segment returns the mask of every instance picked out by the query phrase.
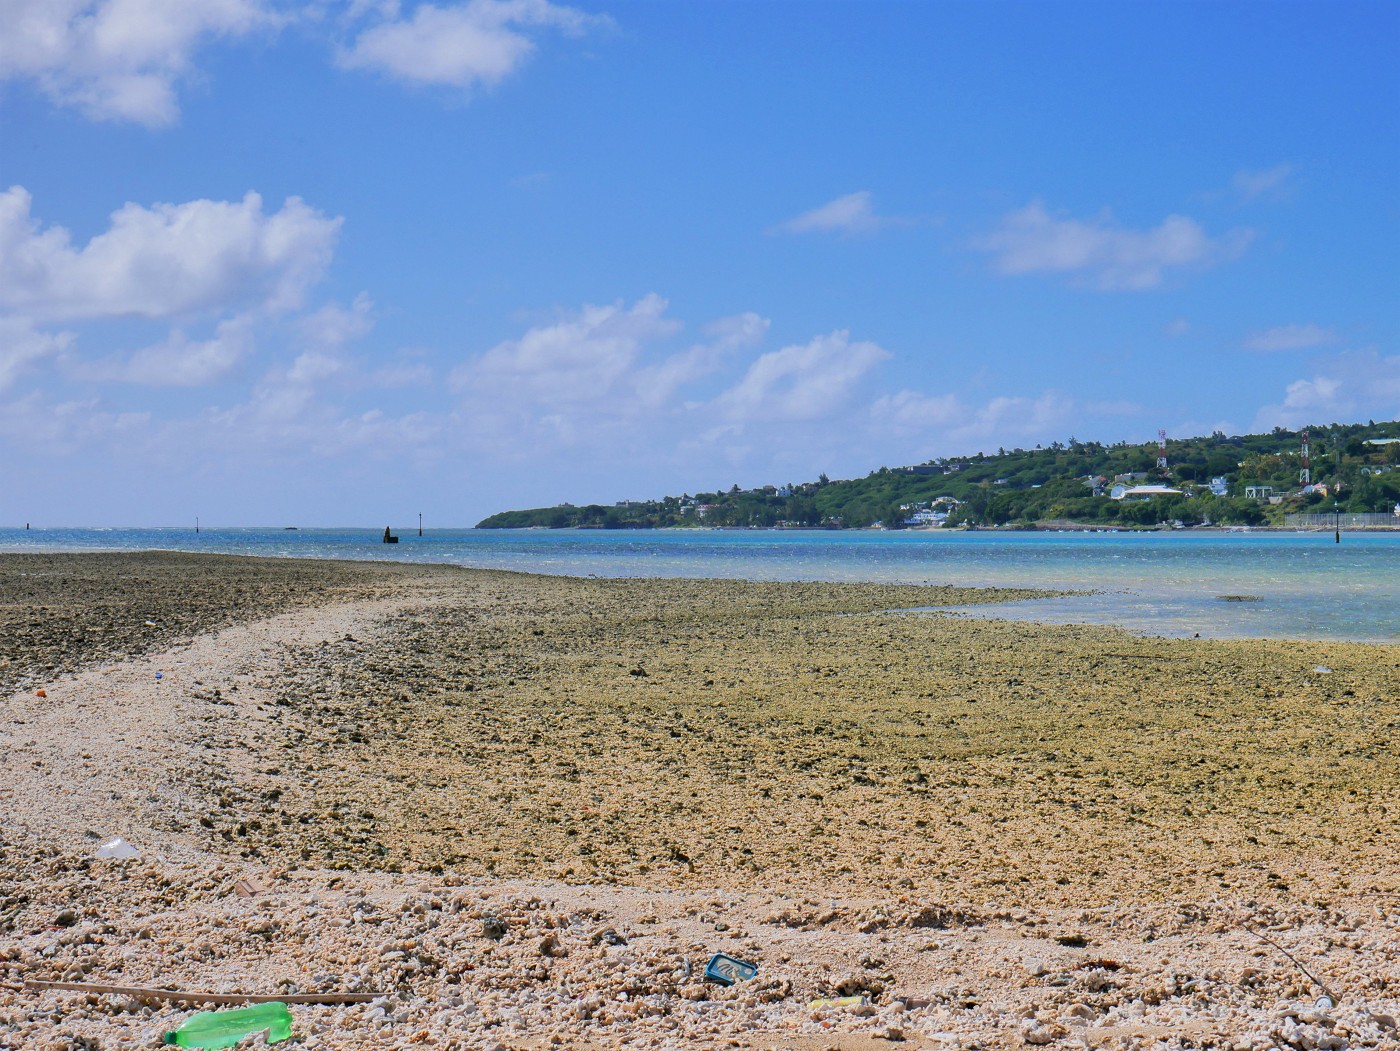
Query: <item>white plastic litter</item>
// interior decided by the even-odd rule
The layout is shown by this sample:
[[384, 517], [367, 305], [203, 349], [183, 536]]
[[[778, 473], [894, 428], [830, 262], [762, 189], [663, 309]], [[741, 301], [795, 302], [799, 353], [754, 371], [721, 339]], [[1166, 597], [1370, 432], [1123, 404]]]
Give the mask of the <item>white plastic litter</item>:
[[104, 859], [126, 859], [140, 857], [140, 852], [127, 841], [120, 837], [116, 837], [101, 844], [96, 851], [96, 857]]
[[1313, 671], [1320, 674], [1331, 674], [1332, 670], [1328, 667], [1319, 665], [1314, 667]]

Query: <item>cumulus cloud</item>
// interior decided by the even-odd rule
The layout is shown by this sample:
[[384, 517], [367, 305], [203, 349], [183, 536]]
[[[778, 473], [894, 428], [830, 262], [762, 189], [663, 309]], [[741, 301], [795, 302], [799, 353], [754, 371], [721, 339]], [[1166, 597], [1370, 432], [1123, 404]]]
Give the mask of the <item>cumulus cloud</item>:
[[177, 84], [192, 73], [194, 55], [205, 42], [214, 37], [237, 37], [279, 24], [279, 17], [261, 0], [0, 0], [0, 79], [31, 79], [56, 104], [75, 107], [92, 119], [129, 121], [151, 126], [167, 125], [178, 117]]
[[793, 218], [775, 228], [780, 233], [799, 234], [816, 232], [821, 233], [839, 233], [850, 235], [873, 233], [888, 221], [875, 214], [870, 191], [859, 191], [838, 198]]
[[1266, 431], [1278, 426], [1293, 429], [1310, 424], [1359, 419], [1392, 419], [1400, 417], [1400, 355], [1385, 357], [1373, 350], [1344, 352], [1321, 364], [1314, 375], [1289, 382], [1281, 402], [1262, 407], [1255, 418], [1254, 431]]
[[1334, 343], [1337, 338], [1335, 332], [1315, 324], [1288, 324], [1253, 332], [1246, 337], [1243, 344], [1246, 349], [1262, 351], [1282, 351], [1308, 349]]
[[873, 342], [851, 342], [848, 331], [839, 330], [801, 345], [792, 345], [762, 355], [751, 364], [740, 381], [716, 400], [716, 407], [733, 421], [792, 421], [813, 420], [833, 411], [851, 397], [853, 385], [879, 363], [890, 357], [888, 352]]
[[656, 365], [637, 370], [633, 383], [638, 403], [647, 409], [655, 409], [667, 403], [682, 386], [711, 374], [721, 367], [735, 351], [760, 344], [771, 323], [752, 311], [712, 322], [705, 330], [710, 339], [672, 356]]
[[8, 389], [22, 373], [42, 359], [59, 353], [71, 344], [73, 337], [71, 333], [49, 333], [38, 331], [28, 319], [0, 315], [0, 392]]
[[628, 309], [620, 303], [607, 306], [587, 306], [555, 323], [530, 329], [520, 339], [503, 342], [454, 372], [453, 385], [459, 390], [533, 404], [562, 404], [595, 401], [610, 392], [633, 367], [645, 343], [671, 335], [679, 329], [679, 323], [664, 317], [668, 301], [651, 293]]
[[1004, 444], [1041, 441], [1060, 436], [1089, 410], [1106, 411], [1113, 407], [1081, 405], [1059, 391], [1049, 390], [1034, 398], [1021, 396], [997, 396], [980, 405], [969, 404], [955, 394], [948, 393], [932, 395], [906, 389], [878, 399], [871, 407], [871, 419], [897, 433], [926, 435], [950, 442], [976, 443], [988, 441]]
[[406, 17], [395, 16], [363, 30], [338, 59], [345, 68], [374, 70], [411, 83], [469, 88], [479, 85], [494, 86], [519, 67], [536, 47], [528, 32], [537, 29], [553, 28], [577, 36], [593, 27], [610, 23], [608, 19], [540, 0], [469, 0], [461, 5], [443, 6], [421, 3]]
[[1039, 201], [1004, 217], [999, 229], [974, 241], [974, 248], [994, 255], [996, 268], [1001, 274], [1062, 273], [1083, 277], [1102, 290], [1142, 290], [1160, 286], [1166, 271], [1183, 268], [1203, 268], [1237, 256], [1245, 250], [1253, 234], [1239, 230], [1218, 238], [1211, 238], [1197, 221], [1179, 214], [1166, 217], [1155, 229], [1137, 230], [1115, 225], [1107, 215], [1091, 221], [1052, 216]]
[[1264, 170], [1239, 170], [1233, 178], [1233, 187], [1238, 195], [1248, 202], [1261, 197], [1277, 195], [1285, 189], [1287, 182], [1294, 170], [1291, 164], [1284, 163]]
[[128, 316], [160, 318], [255, 303], [265, 310], [280, 311], [298, 306], [307, 288], [321, 277], [331, 258], [341, 220], [328, 218], [293, 196], [276, 213], [265, 213], [260, 195], [250, 192], [239, 202], [196, 200], [182, 204], [126, 205], [111, 215], [111, 227], [80, 248], [73, 247], [68, 230], [55, 226], [44, 228], [30, 215], [31, 195], [19, 185], [0, 194], [0, 305], [48, 321]]
[[164, 341], [140, 349], [125, 361], [106, 361], [72, 366], [71, 373], [82, 379], [125, 382], [150, 386], [195, 387], [207, 385], [225, 377], [249, 354], [253, 347], [253, 319], [246, 314], [220, 322], [214, 335], [209, 340], [191, 340], [180, 330], [173, 331]]
[[62, 457], [103, 447], [141, 434], [149, 428], [152, 418], [150, 412], [111, 412], [95, 399], [48, 401], [36, 391], [14, 401], [0, 405], [0, 441], [16, 449], [26, 449], [48, 457]]
[[915, 433], [935, 428], [941, 428], [961, 423], [968, 417], [968, 409], [955, 394], [932, 395], [906, 389], [878, 399], [871, 408], [871, 416], [877, 423], [902, 433]]
[[366, 292], [360, 292], [348, 308], [335, 303], [326, 304], [300, 321], [298, 326], [303, 338], [312, 345], [318, 347], [339, 347], [366, 336], [374, 326], [373, 310], [374, 304]]

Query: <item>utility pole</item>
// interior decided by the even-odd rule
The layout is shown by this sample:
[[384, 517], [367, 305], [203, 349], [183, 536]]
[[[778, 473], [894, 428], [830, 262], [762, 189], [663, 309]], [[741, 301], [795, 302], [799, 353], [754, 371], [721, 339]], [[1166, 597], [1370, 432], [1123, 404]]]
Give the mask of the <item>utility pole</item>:
[[1334, 451], [1334, 479], [1333, 489], [1335, 517], [1334, 543], [1340, 544], [1340, 510], [1338, 498], [1341, 489], [1340, 458], [1341, 449], [1338, 437], [1337, 428], [1333, 425], [1332, 432]]

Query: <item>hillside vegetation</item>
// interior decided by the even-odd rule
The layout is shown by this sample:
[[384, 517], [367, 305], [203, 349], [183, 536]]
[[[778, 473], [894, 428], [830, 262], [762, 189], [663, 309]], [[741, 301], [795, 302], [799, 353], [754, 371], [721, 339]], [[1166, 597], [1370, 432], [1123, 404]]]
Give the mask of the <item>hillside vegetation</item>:
[[[1269, 434], [1227, 436], [1222, 433], [1167, 441], [1167, 470], [1159, 469], [1157, 443], [1107, 445], [1078, 441], [935, 460], [909, 467], [882, 467], [863, 478], [833, 481], [822, 475], [816, 482], [703, 492], [611, 505], [571, 505], [502, 512], [480, 522], [479, 528], [659, 528], [691, 526], [860, 528], [876, 525], [901, 529], [920, 512], [946, 514], [945, 526], [1022, 526], [1077, 524], [1145, 528], [1166, 523], [1240, 525], [1282, 524], [1284, 514], [1297, 511], [1389, 513], [1400, 499], [1400, 421], [1309, 428], [1311, 485], [1300, 485], [1302, 432], [1277, 428]], [[1114, 499], [1111, 494], [1117, 484], [1166, 486], [1182, 492], [1143, 499]], [[1247, 487], [1271, 486], [1275, 500], [1246, 496]]]

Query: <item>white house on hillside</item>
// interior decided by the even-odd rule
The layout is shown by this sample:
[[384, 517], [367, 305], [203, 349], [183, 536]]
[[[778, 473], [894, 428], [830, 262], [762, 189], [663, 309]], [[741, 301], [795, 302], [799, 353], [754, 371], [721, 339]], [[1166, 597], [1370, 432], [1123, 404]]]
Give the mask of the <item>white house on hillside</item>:
[[1182, 490], [1160, 485], [1151, 485], [1129, 486], [1120, 484], [1113, 487], [1109, 494], [1113, 500], [1149, 500], [1155, 497], [1171, 495], [1182, 495]]

